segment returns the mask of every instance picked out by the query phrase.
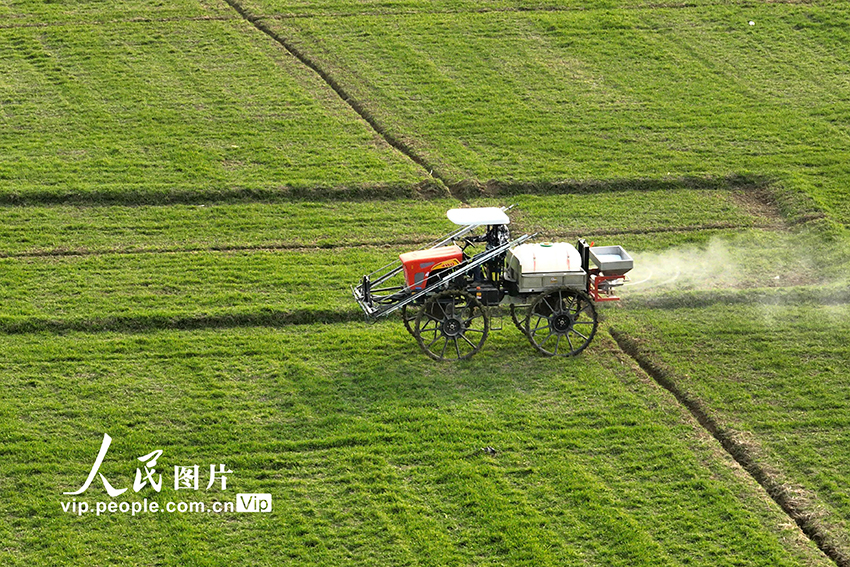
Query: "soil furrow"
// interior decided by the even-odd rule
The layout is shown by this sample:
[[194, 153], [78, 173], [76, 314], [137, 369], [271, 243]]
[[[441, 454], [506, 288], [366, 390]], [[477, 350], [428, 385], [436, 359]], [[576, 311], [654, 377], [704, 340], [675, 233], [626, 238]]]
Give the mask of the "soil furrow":
[[[508, 199], [516, 195], [561, 196], [674, 191], [680, 190], [729, 192], [739, 205], [750, 211], [753, 216], [773, 219], [793, 217], [787, 220], [804, 222], [821, 218], [826, 214], [807, 196], [783, 188], [781, 184], [766, 178], [737, 175], [719, 177], [629, 178], [586, 180], [570, 180], [526, 182], [491, 180], [484, 184], [467, 181], [456, 184], [452, 189], [456, 198], [470, 199], [479, 197]], [[158, 189], [154, 190], [104, 189], [82, 192], [42, 191], [34, 190], [23, 193], [0, 193], [0, 206], [21, 207], [65, 205], [76, 206], [145, 206], [257, 203], [368, 201], [390, 201], [417, 198], [429, 199], [446, 197], [444, 184], [440, 193], [436, 179], [421, 182], [415, 185], [380, 185], [340, 187], [319, 187], [315, 186], [213, 189]]]
[[143, 206], [284, 203], [292, 202], [389, 201], [430, 196], [420, 187], [409, 185], [375, 185], [370, 186], [330, 187], [303, 186], [299, 187], [286, 186], [261, 188], [200, 189], [186, 189], [140, 190], [124, 188], [116, 189], [98, 189], [82, 192], [66, 191], [46, 191], [34, 190], [18, 193], [0, 193], [0, 206], [17, 207], [56, 206], [100, 207], [111, 206]]

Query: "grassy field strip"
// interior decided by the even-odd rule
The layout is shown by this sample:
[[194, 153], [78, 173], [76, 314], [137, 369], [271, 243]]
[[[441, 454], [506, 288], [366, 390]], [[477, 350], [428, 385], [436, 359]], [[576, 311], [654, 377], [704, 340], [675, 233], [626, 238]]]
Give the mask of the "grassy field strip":
[[[360, 318], [358, 308], [350, 297], [349, 288], [363, 275], [398, 258], [398, 253], [417, 248], [394, 245], [326, 249], [225, 251], [39, 256], [0, 259], [0, 300], [4, 307], [0, 322], [0, 329], [9, 332], [73, 329], [108, 330], [184, 327], [266, 325], [343, 321]], [[625, 294], [639, 297], [656, 289], [700, 290], [731, 287], [763, 288], [796, 285], [824, 277], [812, 269], [795, 236], [771, 231], [751, 230], [714, 238], [702, 233], [697, 244], [683, 245], [692, 238], [689, 234], [622, 235], [612, 240], [632, 250], [638, 262], [634, 276], [641, 284]], [[639, 252], [636, 245], [664, 237], [682, 246], [676, 256]], [[793, 277], [774, 277], [789, 272]]]
[[[397, 246], [407, 242], [429, 243], [451, 232], [456, 227], [445, 218], [446, 210], [459, 206], [457, 201], [446, 199], [345, 202], [244, 203], [200, 205], [143, 206], [46, 206], [0, 207], [0, 255], [13, 256], [32, 254], [154, 251], [250, 248], [335, 247], [371, 245]], [[513, 233], [540, 232], [543, 239], [583, 233], [590, 237], [599, 234], [655, 232], [672, 230], [701, 231], [707, 228], [774, 228], [778, 222], [776, 214], [758, 214], [726, 190], [704, 190], [669, 187], [661, 190], [626, 190], [604, 193], [535, 196], [518, 195], [471, 201], [472, 206], [493, 206], [518, 205], [511, 212]]]
[[89, 195], [93, 201], [123, 193], [143, 203], [145, 193], [157, 197], [189, 192], [212, 195], [256, 189], [263, 193], [295, 189], [347, 187], [411, 187], [427, 178], [427, 174], [382, 141], [320, 79], [243, 20], [194, 22], [73, 26], [45, 29], [0, 30], [0, 102], [0, 178], [5, 201], [39, 194], [42, 198]]
[[396, 244], [400, 241], [429, 242], [451, 231], [454, 226], [445, 218], [445, 211], [457, 205], [455, 201], [353, 202], [267, 204], [261, 203], [200, 206], [79, 207], [63, 206], [50, 207], [0, 208], [0, 237], [3, 243], [2, 255], [10, 255], [67, 252], [95, 253], [252, 248], [337, 247], [367, 245]]
[[[227, 564], [466, 564], [480, 562], [519, 565], [826, 565], [830, 564], [701, 431], [668, 394], [640, 376], [604, 336], [580, 358], [556, 362], [536, 356], [515, 329], [496, 334], [480, 357], [459, 365], [436, 365], [418, 354], [401, 326], [345, 324], [294, 330], [244, 329], [97, 335], [85, 334], [0, 336], [2, 389], [19, 394], [0, 399], [5, 457], [0, 472], [7, 481], [9, 520], [0, 526], [10, 564], [143, 562]], [[224, 462], [233, 470], [228, 491], [273, 493], [276, 507], [272, 515], [76, 516], [62, 512], [57, 501], [85, 475], [104, 430], [115, 439], [101, 471], [120, 486], [129, 483], [135, 458], [155, 448], [163, 449], [162, 470], [184, 462]], [[161, 495], [148, 490], [128, 498], [163, 501], [183, 495], [164, 488]], [[228, 495], [200, 492], [190, 496], [208, 502]], [[100, 487], [92, 487], [86, 498], [107, 498]], [[480, 450], [492, 445], [495, 455]]]
[[156, 21], [183, 20], [206, 18], [225, 18], [233, 16], [225, 4], [218, 2], [199, 2], [192, 0], [177, 0], [165, 3], [148, 0], [118, 0], [107, 3], [87, 1], [73, 2], [46, 2], [35, 0], [10, 0], [0, 7], [0, 28], [29, 25], [48, 26], [74, 24], [109, 24], [125, 21], [142, 21], [148, 23]]
[[[30, 249], [19, 252], [0, 253], [0, 258], [42, 258], [71, 256], [126, 255], [151, 254], [269, 252], [292, 252], [305, 254], [323, 250], [338, 250], [368, 248], [396, 249], [400, 251], [410, 251], [430, 247], [434, 241], [430, 236], [422, 235], [418, 237], [402, 237], [380, 240], [345, 241], [334, 244], [330, 241], [313, 244], [274, 241], [260, 244], [214, 244], [194, 247], [184, 244], [177, 244], [172, 247], [157, 247], [129, 246], [125, 248], [114, 247], [106, 249], [88, 248], [69, 248], [65, 247]], [[654, 229], [581, 229], [565, 232], [547, 230], [538, 233], [538, 240], [553, 242], [569, 241], [573, 242], [578, 238], [593, 235], [601, 245], [607, 244], [607, 240], [629, 236], [632, 244], [639, 243], [653, 248], [680, 242], [701, 243], [710, 242], [717, 238], [733, 238], [740, 235], [742, 230], [753, 228], [757, 230], [772, 230], [769, 226], [747, 226], [719, 223], [706, 225], [678, 227], [674, 226]], [[387, 258], [397, 256], [393, 251], [388, 251]]]
[[772, 494], [840, 566], [850, 564], [850, 540], [847, 536], [850, 519], [850, 503], [846, 496], [850, 475], [848, 403], [850, 396], [843, 373], [850, 353], [846, 337], [850, 329], [850, 308], [847, 303], [780, 295], [777, 301], [711, 305], [642, 309], [630, 309], [629, 316], [617, 317], [615, 324], [629, 348], [650, 367], [661, 381], [707, 420], [708, 427], [744, 462]]
[[100, 21], [89, 20], [63, 20], [59, 22], [45, 22], [41, 20], [37, 20], [24, 23], [14, 23], [5, 22], [0, 24], [0, 29], [33, 28], [44, 28], [70, 26], [75, 27], [98, 25], [131, 24], [168, 23], [210, 21], [226, 21], [238, 19], [238, 16], [230, 14], [221, 15], [187, 16], [179, 15], [175, 16], [155, 17], [139, 16], [121, 17]]
[[[794, 5], [772, 3], [743, 6], [629, 10], [395, 16], [390, 26], [383, 17], [265, 19], [265, 24], [343, 87], [385, 131], [406, 143], [453, 184], [489, 180], [532, 183], [568, 179], [725, 175], [731, 172], [779, 176], [813, 197], [845, 224], [850, 217], [844, 196], [847, 136], [841, 109], [850, 95], [842, 80], [848, 64], [835, 56], [834, 46], [848, 17], [842, 3]], [[273, 16], [281, 3], [253, 2], [256, 16]], [[801, 58], [804, 68], [819, 70], [811, 74], [799, 72]]]
[[352, 268], [378, 264], [386, 257], [373, 251], [347, 250], [341, 253], [330, 251], [315, 254], [277, 253], [272, 252], [124, 255], [42, 258], [21, 261], [5, 259], [2, 277], [4, 309], [3, 318], [10, 324], [33, 317], [39, 319], [84, 320], [115, 316], [145, 319], [161, 316], [220, 315], [227, 313], [314, 310], [348, 311], [357, 308], [348, 298], [348, 286], [358, 278]]

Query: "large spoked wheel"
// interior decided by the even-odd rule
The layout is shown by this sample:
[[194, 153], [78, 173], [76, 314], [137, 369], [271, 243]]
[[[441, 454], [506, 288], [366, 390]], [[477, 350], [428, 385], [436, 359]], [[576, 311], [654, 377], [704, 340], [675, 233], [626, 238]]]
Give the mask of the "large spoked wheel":
[[405, 327], [408, 332], [415, 337], [414, 327], [418, 312], [413, 306], [409, 305], [404, 305], [401, 309], [401, 317], [403, 321]]
[[431, 297], [421, 307], [416, 319], [413, 333], [424, 352], [430, 357], [436, 360], [461, 360], [469, 358], [480, 350], [487, 337], [489, 330], [489, 314], [477, 298], [462, 290], [446, 290]]
[[568, 288], [561, 288], [540, 294], [533, 302], [526, 316], [525, 323], [526, 334], [534, 347], [543, 354], [549, 356], [573, 356], [585, 349], [594, 337], [598, 323], [596, 311], [592, 301], [587, 294]]

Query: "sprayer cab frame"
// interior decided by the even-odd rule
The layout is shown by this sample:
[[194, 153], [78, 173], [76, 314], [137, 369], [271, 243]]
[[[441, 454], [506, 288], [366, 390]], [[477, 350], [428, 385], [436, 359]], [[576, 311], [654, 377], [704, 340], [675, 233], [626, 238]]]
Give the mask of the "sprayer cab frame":
[[[426, 248], [401, 254], [399, 259], [363, 276], [358, 285], [351, 287], [352, 294], [368, 320], [376, 320], [397, 312], [424, 352], [434, 360], [459, 360], [468, 358], [479, 351], [490, 331], [492, 318], [500, 316], [502, 307], [508, 309], [516, 326], [540, 353], [550, 356], [573, 356], [585, 349], [595, 334], [598, 320], [594, 303], [618, 300], [611, 291], [624, 283], [634, 261], [621, 246], [594, 247], [581, 238], [575, 246], [565, 243], [532, 243], [533, 233], [511, 238], [508, 228], [510, 207], [451, 209], [446, 217], [460, 227]], [[477, 246], [485, 243], [483, 251]]]

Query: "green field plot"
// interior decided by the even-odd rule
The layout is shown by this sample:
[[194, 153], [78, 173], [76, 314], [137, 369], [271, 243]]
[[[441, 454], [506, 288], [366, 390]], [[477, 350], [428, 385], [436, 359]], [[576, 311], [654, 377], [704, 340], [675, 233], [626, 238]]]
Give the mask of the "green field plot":
[[191, 324], [192, 319], [232, 317], [231, 324], [283, 322], [298, 313], [331, 321], [352, 316], [356, 307], [349, 299], [348, 286], [355, 281], [350, 266], [374, 266], [386, 258], [371, 252], [278, 253], [263, 251], [225, 253], [116, 254], [28, 259], [24, 261], [4, 260], [3, 281], [4, 320], [8, 331], [58, 327], [97, 327], [144, 328], [150, 325], [172, 325]]
[[[412, 564], [613, 565], [826, 565], [830, 564], [667, 394], [621, 359], [610, 339], [602, 339], [582, 358], [556, 361], [537, 357], [514, 328], [498, 335], [493, 349], [461, 365], [436, 365], [418, 354], [400, 326], [352, 324], [271, 330], [260, 329], [3, 336], [2, 389], [15, 394], [0, 400], [4, 424], [4, 521], [0, 526], [7, 564], [86, 563], [384, 565]], [[105, 432], [114, 438], [100, 470], [114, 487], [131, 489], [111, 500], [99, 479], [76, 502], [118, 502], [229, 501], [238, 493], [272, 493], [272, 514], [150, 513], [75, 514], [61, 509], [89, 472]], [[226, 489], [175, 490], [171, 485], [174, 465], [221, 463], [230, 471]], [[156, 468], [164, 482], [159, 493], [148, 486], [132, 490], [137, 457], [162, 449]]]
[[288, 10], [284, 2], [250, 2], [252, 15], [335, 79], [389, 134], [406, 143], [451, 184], [467, 180], [537, 184], [564, 180], [657, 178], [751, 173], [785, 179], [796, 188], [808, 192], [845, 223], [850, 216], [844, 192], [848, 179], [847, 138], [848, 64], [839, 56], [849, 17], [844, 3], [793, 5], [774, 3], [677, 8], [500, 11], [380, 15], [271, 18]]
[[392, 200], [388, 201], [342, 202], [338, 201], [322, 202], [296, 201], [284, 203], [243, 203], [202, 205], [69, 207], [65, 206], [0, 208], [0, 236], [2, 242], [1, 256], [78, 255], [114, 252], [154, 252], [210, 250], [328, 248], [367, 246], [399, 246], [429, 243], [455, 227], [446, 219], [445, 212], [458, 204], [451, 200], [417, 201]]
[[698, 305], [689, 307], [687, 300], [648, 299], [646, 307], [630, 303], [627, 317], [617, 318], [616, 327], [638, 342], [639, 348], [664, 369], [670, 381], [686, 395], [701, 402], [727, 434], [741, 441], [792, 501], [822, 534], [848, 558], [850, 543], [847, 536], [850, 519], [850, 501], [846, 498], [850, 467], [848, 416], [850, 400], [845, 366], [850, 357], [850, 313], [845, 282], [843, 287], [757, 294], [751, 302], [743, 292], [730, 292], [699, 305], [699, 295], [691, 298]]
[[142, 202], [174, 194], [215, 195], [225, 192], [352, 187], [411, 187], [428, 174], [385, 143], [318, 78], [267, 37], [241, 19], [232, 21], [196, 21], [62, 25], [39, 28], [0, 29], [0, 195], [5, 201], [93, 195], [89, 198]]

